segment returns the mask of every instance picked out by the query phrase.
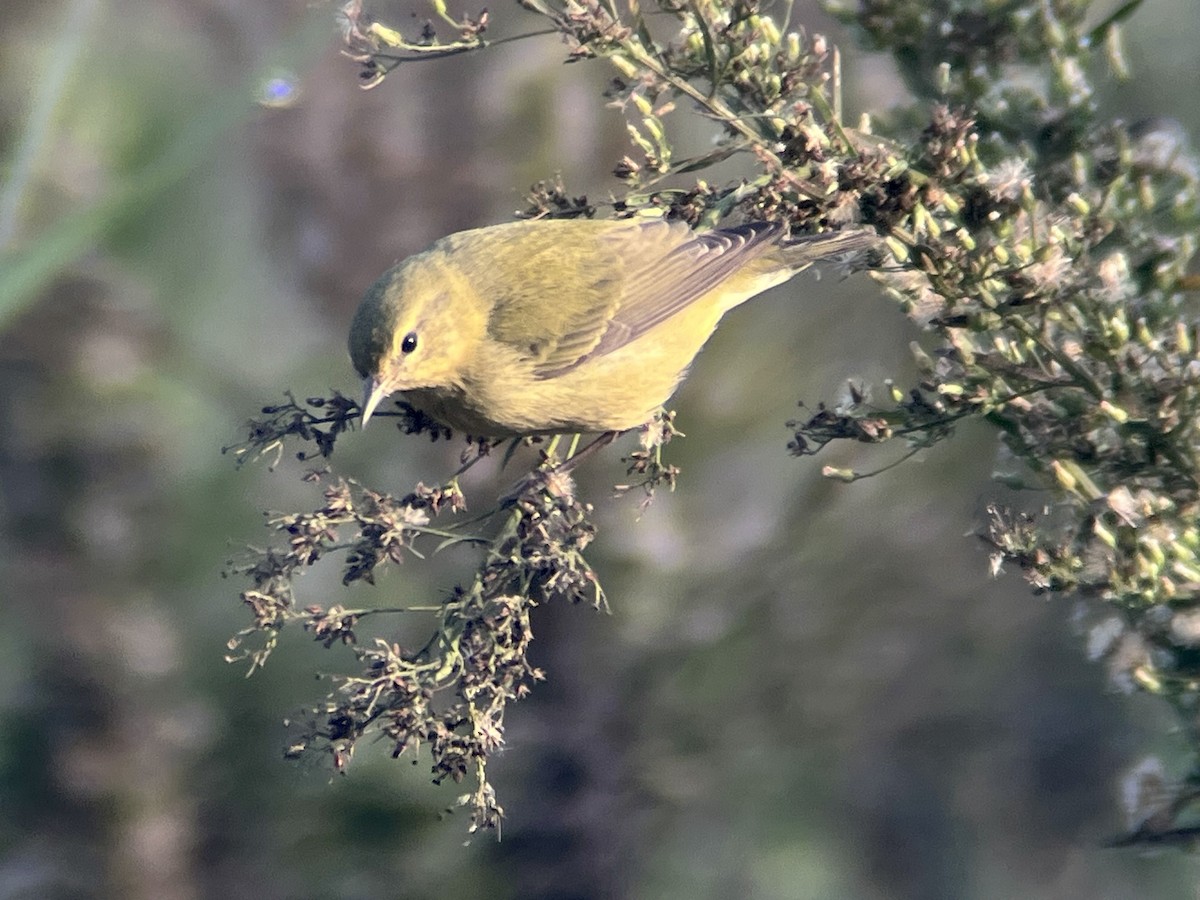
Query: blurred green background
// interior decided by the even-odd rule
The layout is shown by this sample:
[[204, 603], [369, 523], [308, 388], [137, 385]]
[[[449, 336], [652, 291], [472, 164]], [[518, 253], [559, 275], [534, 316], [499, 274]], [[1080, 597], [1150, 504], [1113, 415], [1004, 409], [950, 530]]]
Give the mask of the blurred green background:
[[[550, 679], [509, 713], [509, 749], [493, 766], [508, 817], [500, 843], [483, 834], [464, 847], [465, 817], [441, 815], [458, 791], [429, 785], [428, 768], [362, 749], [347, 777], [331, 779], [323, 763], [286, 763], [283, 718], [325, 690], [311, 675], [352, 665], [345, 650], [326, 652], [294, 634], [254, 679], [222, 661], [227, 637], [249, 621], [221, 568], [238, 546], [267, 540], [260, 510], [304, 509], [315, 500], [297, 465], [235, 467], [220, 451], [264, 402], [356, 388], [343, 340], [357, 297], [384, 268], [451, 230], [508, 220], [531, 182], [561, 170], [570, 191], [601, 199], [618, 185], [606, 174], [624, 151], [622, 118], [598, 97], [609, 74], [602, 63], [564, 66], [554, 37], [401, 69], [373, 92], [360, 92], [326, 5], [220, 0], [9, 1], [0, 6], [0, 555], [0, 898], [813, 898], [1103, 898], [1196, 896], [1196, 863], [1180, 855], [1146, 857], [1099, 846], [1123, 827], [1117, 795], [1122, 772], [1146, 753], [1174, 754], [1167, 715], [1151, 700], [1112, 693], [1103, 671], [1084, 660], [1082, 629], [1092, 612], [1033, 598], [1016, 575], [991, 580], [975, 531], [994, 488], [995, 441], [979, 427], [877, 478], [847, 486], [820, 479], [821, 464], [873, 468], [899, 451], [840, 448], [815, 461], [785, 451], [797, 401], [837, 400], [848, 381], [912, 377], [907, 344], [919, 335], [868, 280], [802, 277], [728, 316], [675, 402], [685, 439], [668, 448], [682, 482], [639, 518], [635, 502], [607, 499], [624, 472], [614, 452], [592, 460], [583, 480], [602, 527], [590, 554], [608, 589], [613, 614], [553, 606], [539, 611], [535, 657]], [[1135, 81], [1109, 87], [1102, 103], [1114, 117], [1175, 116], [1196, 136], [1200, 27], [1194, 0], [1157, 0], [1136, 13], [1126, 34]], [[390, 492], [445, 477], [458, 450], [377, 428], [341, 440], [337, 469]], [[900, 88], [887, 59], [856, 54], [852, 39], [806, 3], [796, 3], [795, 20], [838, 41], [853, 109], [885, 110]], [[463, 554], [410, 565], [355, 603], [436, 597], [472, 565]], [[296, 94], [285, 107], [258, 104], [269, 78], [293, 72]], [[378, 2], [369, 11], [400, 28], [421, 20], [424, 7]], [[490, 11], [499, 35], [539, 26], [513, 5]], [[316, 569], [303, 586], [315, 599], [340, 597], [336, 574]], [[467, 492], [503, 489], [512, 473], [473, 472]]]

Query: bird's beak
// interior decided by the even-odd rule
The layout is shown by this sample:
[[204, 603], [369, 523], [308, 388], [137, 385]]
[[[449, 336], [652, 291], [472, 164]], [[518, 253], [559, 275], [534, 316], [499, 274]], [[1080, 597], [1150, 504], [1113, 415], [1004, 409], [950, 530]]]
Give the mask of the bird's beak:
[[362, 404], [361, 426], [365, 427], [379, 404], [392, 392], [385, 383], [376, 377], [368, 376], [364, 381], [364, 396]]

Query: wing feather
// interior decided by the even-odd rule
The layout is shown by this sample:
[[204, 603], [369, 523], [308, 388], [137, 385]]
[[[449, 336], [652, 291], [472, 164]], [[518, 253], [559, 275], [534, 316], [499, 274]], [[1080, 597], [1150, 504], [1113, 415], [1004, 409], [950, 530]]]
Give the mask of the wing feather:
[[534, 375], [543, 379], [558, 376], [591, 359], [608, 354], [633, 341], [706, 294], [756, 256], [771, 248], [782, 227], [776, 223], [759, 222], [702, 233], [692, 232], [685, 224], [659, 221], [643, 224], [635, 236], [623, 230], [604, 237], [612, 242], [613, 269], [617, 282], [609, 286], [619, 300], [615, 308], [602, 310], [608, 315], [607, 325], [597, 330], [595, 321], [589, 321], [584, 329], [563, 334], [553, 352], [534, 366]]

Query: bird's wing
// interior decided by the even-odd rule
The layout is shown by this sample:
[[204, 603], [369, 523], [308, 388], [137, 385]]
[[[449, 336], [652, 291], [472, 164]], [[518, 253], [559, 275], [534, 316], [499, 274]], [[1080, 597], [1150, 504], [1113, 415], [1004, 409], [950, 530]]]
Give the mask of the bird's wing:
[[533, 368], [566, 366], [591, 350], [598, 343], [620, 300], [621, 258], [610, 235], [638, 228], [630, 223], [589, 220], [516, 222], [451, 237], [463, 244], [457, 256], [473, 289], [488, 301], [487, 336], [505, 346]]
[[761, 222], [696, 234], [683, 224], [658, 221], [606, 233], [600, 237], [600, 251], [608, 263], [590, 293], [597, 302], [582, 304], [576, 327], [565, 328], [534, 366], [534, 375], [544, 379], [561, 375], [587, 361], [612, 352], [636, 339], [709, 292], [754, 257], [773, 246], [773, 238], [782, 230], [779, 224]]

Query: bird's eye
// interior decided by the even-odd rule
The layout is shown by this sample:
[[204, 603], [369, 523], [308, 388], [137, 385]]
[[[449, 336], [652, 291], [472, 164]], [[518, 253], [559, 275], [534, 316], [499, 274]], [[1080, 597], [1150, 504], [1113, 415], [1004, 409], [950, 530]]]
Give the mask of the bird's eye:
[[403, 338], [400, 349], [402, 353], [407, 354], [414, 352], [418, 344], [418, 335], [414, 332], [410, 332]]

